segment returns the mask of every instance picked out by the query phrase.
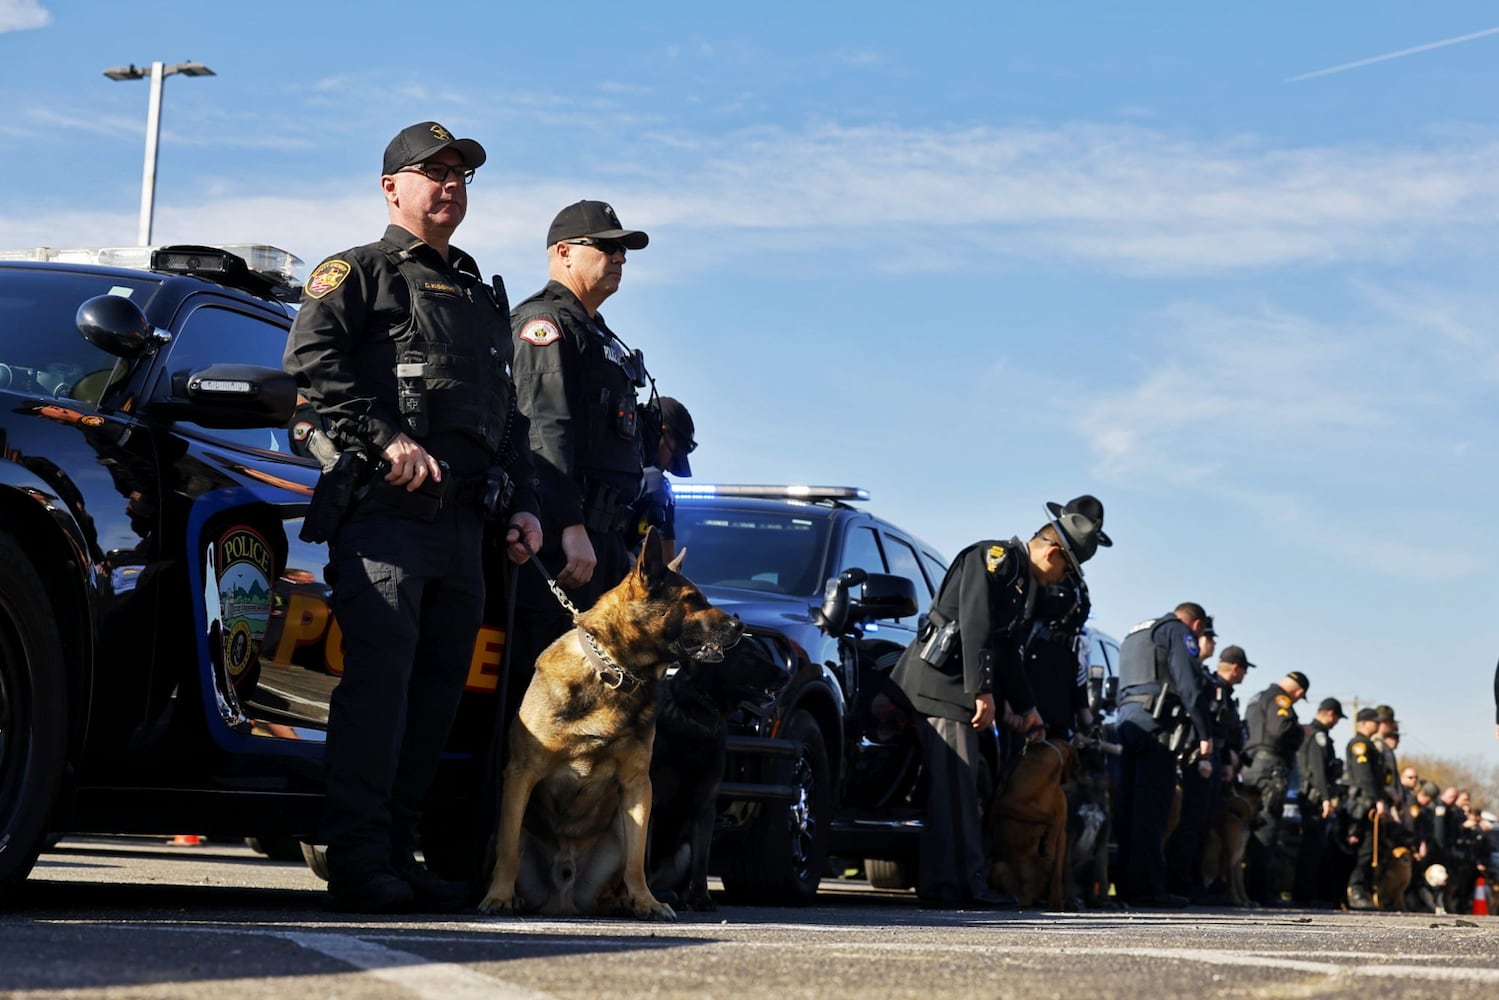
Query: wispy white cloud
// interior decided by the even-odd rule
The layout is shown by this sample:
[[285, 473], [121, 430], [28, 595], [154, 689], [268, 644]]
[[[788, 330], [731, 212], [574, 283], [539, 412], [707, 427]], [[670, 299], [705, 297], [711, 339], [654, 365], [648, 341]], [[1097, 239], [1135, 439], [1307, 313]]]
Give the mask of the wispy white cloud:
[[1404, 57], [1483, 38], [1499, 33], [1499, 26], [1475, 32], [1355, 61], [1326, 68], [1287, 78], [1284, 82], [1291, 83], [1334, 74], [1357, 68]]
[[49, 25], [53, 19], [51, 13], [43, 7], [39, 0], [0, 0], [0, 33], [40, 28]]

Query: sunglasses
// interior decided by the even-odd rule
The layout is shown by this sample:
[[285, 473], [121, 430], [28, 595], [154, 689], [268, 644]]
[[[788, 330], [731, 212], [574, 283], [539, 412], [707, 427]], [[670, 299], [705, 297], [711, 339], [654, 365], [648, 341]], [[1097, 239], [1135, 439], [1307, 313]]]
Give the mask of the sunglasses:
[[581, 238], [572, 240], [562, 241], [571, 245], [592, 247], [598, 250], [606, 256], [627, 255], [627, 248], [621, 240], [607, 239]]
[[466, 185], [473, 181], [475, 174], [475, 170], [461, 165], [456, 166], [436, 161], [428, 161], [401, 168], [402, 172], [418, 172], [435, 183], [444, 184], [450, 176], [456, 176]]
[[665, 432], [670, 434], [673, 440], [673, 449], [683, 454], [690, 455], [695, 451], [698, 445], [696, 441], [689, 438], [684, 442], [676, 429], [669, 425], [664, 426]]

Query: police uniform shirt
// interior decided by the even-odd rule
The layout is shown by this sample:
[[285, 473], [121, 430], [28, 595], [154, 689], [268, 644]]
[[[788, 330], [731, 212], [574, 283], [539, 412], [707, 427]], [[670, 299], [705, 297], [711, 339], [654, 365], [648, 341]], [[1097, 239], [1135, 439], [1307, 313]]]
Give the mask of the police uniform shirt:
[[1358, 799], [1361, 809], [1370, 808], [1383, 794], [1380, 775], [1383, 765], [1379, 750], [1370, 737], [1355, 734], [1346, 747], [1346, 757], [1345, 770], [1350, 799]]
[[[375, 458], [403, 431], [461, 476], [484, 472], [503, 448], [510, 453], [507, 468], [516, 484], [515, 510], [536, 511], [525, 419], [516, 408], [508, 376], [512, 351], [504, 316], [473, 259], [457, 247], [449, 247], [449, 261], [402, 227], [391, 224], [381, 240], [328, 257], [308, 278], [302, 303], [289, 335], [283, 363], [326, 423], [328, 435], [339, 448], [359, 447]], [[419, 330], [424, 341], [443, 353], [441, 360], [468, 377], [428, 383], [427, 397], [433, 423], [426, 435], [413, 434], [399, 412], [396, 365], [413, 342], [404, 338], [413, 316], [413, 294], [424, 297], [420, 312], [443, 329]], [[409, 254], [410, 282], [390, 254]], [[488, 393], [476, 408], [470, 394], [478, 387]], [[501, 441], [508, 426], [510, 442]]]
[[1299, 765], [1304, 793], [1310, 803], [1319, 805], [1324, 801], [1337, 797], [1334, 787], [1334, 777], [1337, 769], [1335, 749], [1328, 730], [1320, 721], [1314, 719], [1310, 726], [1310, 738], [1305, 741], [1299, 751]]
[[1028, 550], [1017, 537], [1006, 542], [983, 541], [960, 551], [946, 574], [932, 607], [945, 620], [958, 622], [958, 643], [941, 667], [933, 667], [920, 657], [921, 638], [908, 645], [891, 676], [919, 712], [929, 716], [965, 721], [972, 719], [976, 697], [994, 693], [997, 703], [1002, 700], [1020, 715], [1036, 706], [1020, 660], [1018, 628], [1027, 620], [1027, 596], [1033, 585]]
[[1303, 735], [1294, 707], [1294, 700], [1277, 683], [1256, 695], [1249, 704], [1245, 717], [1249, 748], [1256, 755], [1267, 752], [1283, 765], [1288, 766], [1300, 745]]
[[1233, 695], [1234, 687], [1214, 672], [1206, 675], [1206, 690], [1213, 703], [1213, 739], [1215, 746], [1220, 752], [1222, 760], [1226, 761], [1228, 752], [1242, 753], [1244, 746], [1242, 721], [1237, 700]]
[[621, 509], [639, 497], [644, 463], [637, 414], [637, 383], [645, 380], [637, 358], [608, 328], [602, 315], [589, 316], [581, 301], [561, 283], [550, 280], [543, 289], [519, 304], [510, 315], [515, 349], [515, 382], [521, 408], [530, 419], [530, 437], [545, 500], [548, 536], [563, 527], [584, 523], [584, 479], [592, 480], [615, 492]]
[[649, 527], [655, 527], [663, 540], [675, 541], [675, 502], [670, 481], [663, 471], [653, 466], [648, 466], [643, 471], [641, 495], [633, 506], [633, 515], [628, 530], [629, 534], [628, 541], [632, 549], [637, 546]]
[[1077, 637], [1089, 614], [1090, 604], [1086, 583], [1070, 574], [1060, 582], [1039, 588], [1034, 604], [1024, 652], [1024, 670], [1039, 713], [1049, 728], [1059, 731], [1070, 731], [1075, 713], [1087, 707], [1086, 668], [1077, 652]]

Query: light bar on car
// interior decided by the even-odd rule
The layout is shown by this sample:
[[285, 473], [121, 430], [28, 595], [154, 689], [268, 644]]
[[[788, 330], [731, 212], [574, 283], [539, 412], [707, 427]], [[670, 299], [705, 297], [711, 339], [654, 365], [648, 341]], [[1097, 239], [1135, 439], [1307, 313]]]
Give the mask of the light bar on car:
[[775, 499], [824, 500], [869, 500], [869, 493], [867, 489], [849, 486], [831, 486], [792, 484], [781, 485], [765, 484], [706, 484], [686, 483], [672, 480], [672, 494], [679, 498], [706, 497], [729, 497]]

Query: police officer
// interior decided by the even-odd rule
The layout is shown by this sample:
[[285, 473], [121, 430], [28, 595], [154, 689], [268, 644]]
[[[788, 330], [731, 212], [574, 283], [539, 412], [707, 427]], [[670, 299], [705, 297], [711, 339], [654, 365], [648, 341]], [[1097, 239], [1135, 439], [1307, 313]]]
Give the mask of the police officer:
[[1299, 805], [1301, 832], [1293, 892], [1294, 901], [1304, 905], [1324, 901], [1318, 879], [1326, 852], [1329, 826], [1340, 797], [1338, 787], [1342, 774], [1342, 763], [1337, 755], [1330, 733], [1345, 716], [1339, 699], [1329, 697], [1322, 700], [1308, 729], [1308, 738], [1301, 743], [1297, 757], [1300, 780]]
[[[1079, 574], [1067, 573], [1061, 581], [1041, 588], [1036, 600], [1025, 646], [1024, 670], [1048, 737], [1071, 738], [1075, 725], [1087, 729], [1094, 720], [1088, 702], [1085, 659], [1080, 655], [1082, 631], [1092, 610], [1087, 584]], [[1047, 508], [1053, 518], [1068, 513], [1080, 513], [1098, 525], [1097, 544], [1105, 548], [1113, 542], [1102, 529], [1104, 521], [1103, 505], [1095, 496], [1083, 495], [1072, 499], [1063, 505], [1048, 501]]]
[[1348, 904], [1351, 909], [1370, 910], [1377, 908], [1373, 899], [1374, 825], [1388, 814], [1389, 801], [1382, 784], [1383, 761], [1372, 739], [1379, 726], [1374, 708], [1364, 708], [1357, 712], [1354, 725], [1355, 732], [1346, 749], [1347, 800], [1345, 806], [1350, 826], [1349, 839], [1357, 848], [1355, 864], [1347, 885]]
[[697, 447], [693, 420], [686, 407], [673, 397], [660, 397], [654, 414], [649, 406], [641, 406], [641, 424], [645, 453], [650, 463], [644, 469], [642, 494], [632, 507], [632, 517], [626, 527], [627, 543], [631, 551], [638, 551], [641, 540], [651, 526], [656, 529], [667, 562], [675, 555], [675, 503], [670, 480], [665, 477], [667, 472], [681, 479], [692, 476], [689, 456]]
[[[1243, 743], [1238, 704], [1233, 692], [1253, 666], [1241, 646], [1229, 645], [1220, 654], [1215, 671], [1206, 676], [1216, 772], [1205, 776], [1195, 767], [1185, 769], [1181, 775], [1182, 800], [1178, 823], [1165, 844], [1169, 891], [1196, 901], [1219, 901], [1208, 899], [1209, 887], [1203, 887], [1201, 879], [1201, 857], [1208, 829], [1221, 803], [1223, 783], [1236, 773]], [[1210, 617], [1204, 629], [1213, 630]], [[1226, 900], [1226, 887], [1221, 887]]]
[[1253, 697], [1245, 708], [1246, 749], [1250, 759], [1244, 773], [1245, 780], [1259, 789], [1262, 797], [1261, 819], [1255, 826], [1248, 859], [1248, 892], [1261, 905], [1279, 905], [1284, 864], [1281, 825], [1291, 768], [1304, 735], [1294, 705], [1305, 696], [1309, 681], [1303, 673], [1294, 670]]
[[[601, 594], [622, 580], [632, 565], [624, 534], [641, 491], [645, 460], [638, 411], [638, 391], [649, 384], [641, 353], [631, 350], [608, 326], [598, 308], [620, 287], [627, 252], [645, 248], [650, 240], [645, 232], [623, 228], [614, 209], [602, 201], [582, 200], [560, 210], [547, 233], [548, 283], [513, 309], [511, 320], [515, 349], [515, 382], [521, 409], [530, 420], [530, 442], [537, 461], [546, 545], [540, 552], [543, 567], [556, 571], [556, 579], [578, 610], [587, 610]], [[551, 594], [541, 573], [521, 573], [517, 603], [528, 611], [517, 623], [516, 664], [529, 666], [547, 645], [571, 626], [571, 615]], [[515, 680], [523, 685], [530, 670], [515, 670]]]
[[1389, 738], [1392, 733], [1396, 734], [1396, 742], [1398, 742], [1398, 725], [1393, 707], [1383, 704], [1375, 707], [1376, 719], [1378, 726], [1371, 739], [1380, 752], [1382, 762], [1381, 785], [1392, 803], [1398, 805], [1401, 797], [1399, 784], [1397, 780], [1399, 769], [1396, 751]]
[[1205, 779], [1213, 773], [1211, 726], [1205, 680], [1200, 669], [1198, 637], [1209, 618], [1200, 604], [1184, 601], [1169, 615], [1143, 622], [1131, 629], [1121, 645], [1119, 733], [1123, 753], [1117, 828], [1124, 865], [1121, 893], [1133, 905], [1172, 908], [1186, 906], [1188, 898], [1167, 891], [1164, 849], [1167, 822], [1175, 792], [1178, 758], [1196, 752], [1198, 773]]
[[920, 838], [917, 892], [922, 906], [996, 908], [1016, 905], [1014, 898], [994, 892], [987, 887], [975, 769], [979, 752], [978, 733], [994, 726], [998, 706], [1007, 705], [1006, 717], [1014, 729], [1038, 738], [1044, 730], [1021, 665], [1020, 648], [1037, 589], [1059, 582], [1070, 570], [1077, 573], [1098, 547], [1098, 525], [1079, 513], [1055, 516], [1025, 544], [1018, 539], [979, 542], [965, 548], [954, 559], [915, 640], [905, 650], [890, 676], [919, 716], [917, 729], [928, 777], [928, 806]]
[[351, 456], [357, 488], [330, 538], [327, 578], [344, 642], [344, 674], [332, 695], [326, 745], [327, 807], [320, 834], [328, 841], [329, 890], [335, 907], [358, 912], [461, 906], [468, 887], [435, 878], [414, 860], [421, 808], [462, 693], [485, 600], [481, 553], [484, 501], [506, 506], [511, 558], [524, 561], [523, 542], [542, 542], [524, 419], [517, 411], [509, 375], [510, 345], [503, 307], [469, 256], [449, 242], [467, 209], [468, 184], [486, 151], [473, 139], [457, 139], [436, 121], [404, 128], [385, 149], [381, 180], [391, 222], [380, 240], [336, 254], [311, 272], [283, 361], [325, 424], [331, 443]]

